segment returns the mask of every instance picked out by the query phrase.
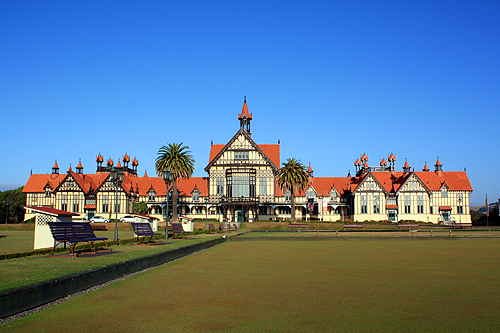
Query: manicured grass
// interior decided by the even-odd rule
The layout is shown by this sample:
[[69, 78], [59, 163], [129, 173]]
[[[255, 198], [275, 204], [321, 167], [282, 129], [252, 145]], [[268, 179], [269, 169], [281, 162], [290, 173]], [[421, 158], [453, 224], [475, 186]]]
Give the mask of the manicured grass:
[[130, 332], [135, 331], [216, 331], [245, 332], [400, 331], [406, 332], [449, 331], [496, 331], [500, 324], [500, 275], [497, 270], [500, 259], [500, 241], [496, 239], [462, 239], [449, 240], [437, 239], [426, 240], [418, 239], [337, 241], [275, 241], [229, 242], [149, 271], [118, 283], [2, 326], [2, 331], [51, 332], [69, 328], [74, 331]]
[[0, 261], [0, 292], [45, 281], [56, 278], [111, 264], [141, 257], [197, 243], [220, 236], [214, 236], [202, 235], [195, 238], [169, 240], [165, 245], [117, 245], [112, 247], [113, 252], [104, 252], [100, 255], [92, 255], [77, 257], [49, 257], [48, 255], [6, 260]]

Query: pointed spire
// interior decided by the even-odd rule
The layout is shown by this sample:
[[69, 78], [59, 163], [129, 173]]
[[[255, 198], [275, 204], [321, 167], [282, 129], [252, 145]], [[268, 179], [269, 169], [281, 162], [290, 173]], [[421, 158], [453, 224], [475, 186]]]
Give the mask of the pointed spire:
[[307, 173], [308, 177], [313, 177], [313, 170], [310, 163], [309, 164], [309, 168], [308, 166]]
[[409, 173], [411, 169], [406, 159], [405, 158], [405, 163], [403, 169], [404, 173]]
[[55, 163], [52, 169], [52, 174], [59, 174], [59, 168], [57, 163], [57, 159], [56, 158]]
[[81, 162], [81, 158], [79, 161], [79, 163], [76, 168], [77, 169], [77, 173], [80, 174], [84, 173], [83, 172], [83, 168], [84, 169]]
[[249, 135], [250, 133], [250, 122], [252, 119], [252, 114], [249, 114], [249, 113], [246, 101], [246, 97], [245, 95], [243, 107], [241, 114], [237, 117], [240, 121], [240, 128], [244, 129]]
[[435, 170], [436, 176], [437, 174], [440, 178], [443, 174], [441, 161], [440, 163], [439, 158], [439, 157], [438, 155], [437, 160], [435, 166]]
[[70, 166], [67, 172], [68, 173], [72, 173], [73, 172], [71, 164], [70, 165]]
[[424, 167], [422, 171], [427, 172], [429, 171], [429, 169], [427, 165], [427, 163], [426, 161]]

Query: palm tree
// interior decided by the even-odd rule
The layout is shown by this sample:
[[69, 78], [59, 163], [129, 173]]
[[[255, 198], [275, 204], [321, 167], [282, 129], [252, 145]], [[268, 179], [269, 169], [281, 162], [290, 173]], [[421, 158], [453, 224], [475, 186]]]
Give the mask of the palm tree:
[[284, 161], [277, 175], [277, 179], [278, 185], [282, 191], [290, 190], [291, 196], [291, 223], [296, 223], [295, 212], [295, 191], [307, 189], [306, 188], [309, 182], [307, 174], [305, 170], [305, 166], [298, 160], [294, 158], [288, 158], [286, 164]]
[[172, 222], [178, 222], [177, 207], [177, 181], [183, 178], [187, 179], [193, 174], [195, 159], [190, 155], [189, 146], [183, 146], [183, 143], [179, 144], [172, 143], [167, 146], [162, 146], [159, 150], [155, 165], [157, 173], [160, 177], [162, 172], [165, 168], [173, 173], [174, 177], [172, 184], [172, 203], [173, 207], [172, 212]]

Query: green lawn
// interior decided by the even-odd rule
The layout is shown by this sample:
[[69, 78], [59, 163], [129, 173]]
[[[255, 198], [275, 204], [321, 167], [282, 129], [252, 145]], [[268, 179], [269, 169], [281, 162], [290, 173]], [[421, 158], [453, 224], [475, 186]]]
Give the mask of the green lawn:
[[151, 246], [129, 244], [112, 246], [112, 252], [102, 252], [102, 255], [97, 256], [93, 255], [77, 257], [49, 257], [48, 255], [40, 256], [34, 256], [0, 261], [0, 292], [3, 291], [37, 283], [79, 272], [96, 268], [111, 264], [141, 257], [197, 243], [220, 236], [215, 236], [202, 235], [188, 239], [172, 239], [161, 245], [149, 245]]
[[500, 239], [420, 239], [410, 238], [366, 240], [359, 238], [355, 241], [253, 241], [229, 242], [152, 270], [2, 326], [1, 331], [51, 332], [69, 328], [73, 331], [132, 332], [139, 331], [214, 331], [247, 332], [397, 331], [407, 332], [450, 331], [496, 331], [500, 325], [500, 276], [498, 266], [500, 259]]

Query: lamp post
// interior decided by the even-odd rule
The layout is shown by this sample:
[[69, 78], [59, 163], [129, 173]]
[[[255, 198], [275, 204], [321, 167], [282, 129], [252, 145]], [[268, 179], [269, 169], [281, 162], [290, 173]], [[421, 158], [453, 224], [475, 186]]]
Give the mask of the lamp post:
[[207, 226], [208, 214], [208, 204], [209, 200], [208, 197], [205, 197], [204, 199], [206, 211], [206, 217], [205, 226], [205, 230], [208, 230]]
[[9, 211], [8, 209], [11, 202], [11, 200], [7, 199], [5, 199], [4, 202], [6, 209], [6, 224], [8, 224], [8, 216]]
[[166, 224], [165, 228], [166, 228], [165, 240], [169, 239], [168, 238], [168, 214], [169, 202], [168, 204], [169, 198], [169, 188], [170, 184], [174, 179], [174, 173], [169, 170], [170, 169], [165, 168], [162, 172], [162, 177], [166, 184], [167, 188], [166, 208]]
[[231, 207], [232, 197], [229, 197], [228, 200], [229, 207], [229, 211], [230, 221], [228, 222], [232, 222], [232, 216]]
[[118, 220], [117, 216], [118, 212], [118, 188], [122, 183], [124, 178], [124, 174], [122, 170], [117, 170], [114, 166], [110, 172], [111, 178], [111, 180], [115, 186], [115, 224], [114, 241], [118, 241], [118, 229], [117, 225]]
[[241, 202], [242, 208], [241, 212], [243, 213], [241, 213], [243, 222], [245, 221], [244, 210], [243, 202], [244, 198], [243, 194], [241, 197]]

